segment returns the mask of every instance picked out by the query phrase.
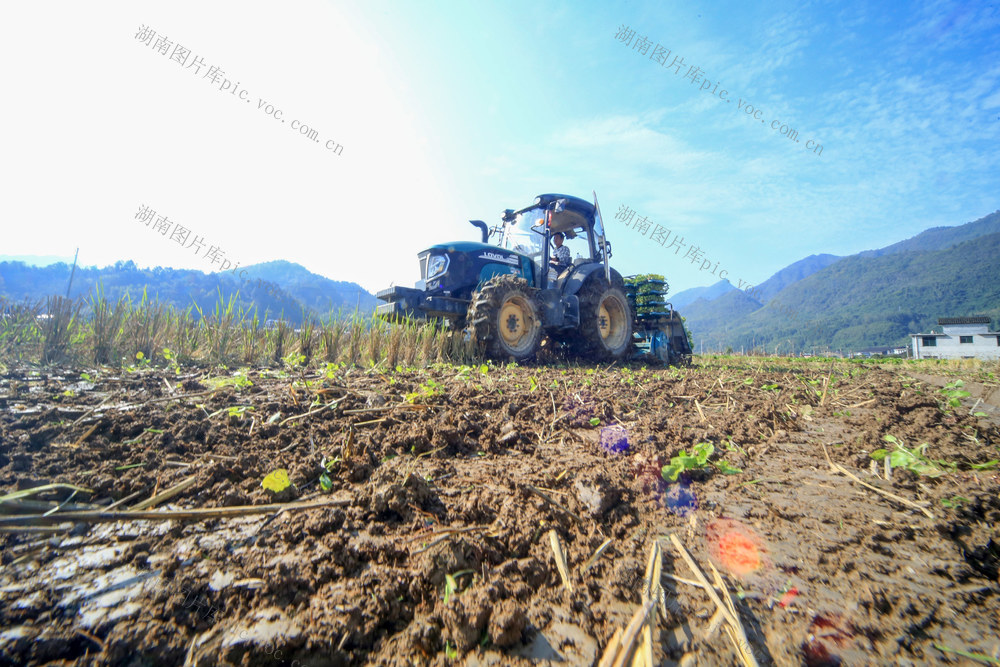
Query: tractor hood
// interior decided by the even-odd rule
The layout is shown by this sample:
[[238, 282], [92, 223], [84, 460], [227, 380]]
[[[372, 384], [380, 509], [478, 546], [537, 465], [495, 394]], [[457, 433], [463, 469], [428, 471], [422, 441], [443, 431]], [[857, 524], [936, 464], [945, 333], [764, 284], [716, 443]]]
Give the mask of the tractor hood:
[[425, 258], [430, 255], [449, 254], [447, 255], [460, 254], [466, 255], [471, 259], [508, 264], [515, 267], [520, 266], [525, 256], [519, 253], [492, 245], [478, 242], [462, 241], [436, 244], [418, 254], [423, 264]]
[[445, 295], [454, 296], [470, 294], [478, 285], [495, 275], [512, 274], [530, 279], [532, 275], [531, 262], [527, 256], [513, 251], [480, 242], [457, 241], [433, 245], [418, 254], [422, 287], [431, 292], [439, 292]]

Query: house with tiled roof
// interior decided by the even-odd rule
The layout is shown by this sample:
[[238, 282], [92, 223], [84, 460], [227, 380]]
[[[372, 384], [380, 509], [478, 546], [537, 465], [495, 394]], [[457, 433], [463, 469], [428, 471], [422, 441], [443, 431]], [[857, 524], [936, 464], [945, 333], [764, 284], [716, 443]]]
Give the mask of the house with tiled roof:
[[912, 341], [913, 358], [918, 359], [938, 358], [947, 359], [974, 358], [988, 360], [1000, 360], [1000, 331], [988, 330], [992, 320], [986, 316], [964, 317], [940, 318], [936, 321], [942, 328], [942, 332], [910, 334]]

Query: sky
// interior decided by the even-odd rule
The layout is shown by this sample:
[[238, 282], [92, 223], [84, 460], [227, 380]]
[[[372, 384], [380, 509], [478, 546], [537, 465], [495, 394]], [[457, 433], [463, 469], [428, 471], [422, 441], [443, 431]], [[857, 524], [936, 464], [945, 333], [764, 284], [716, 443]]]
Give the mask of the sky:
[[77, 247], [82, 266], [105, 266], [118, 261], [208, 271], [283, 259], [335, 280], [356, 281], [369, 291], [417, 281], [417, 252], [434, 243], [480, 238], [470, 219], [496, 223], [503, 208], [524, 208], [539, 194], [553, 192], [599, 199], [619, 272], [666, 274], [673, 292], [714, 283], [724, 269], [732, 283], [757, 284], [792, 262], [817, 253], [844, 255], [888, 245], [931, 227], [967, 223], [1000, 209], [1000, 3], [992, 2], [705, 2], [305, 0], [296, 3], [230, 2], [7, 2], [0, 11], [1, 102], [0, 107], [0, 255], [72, 256]]

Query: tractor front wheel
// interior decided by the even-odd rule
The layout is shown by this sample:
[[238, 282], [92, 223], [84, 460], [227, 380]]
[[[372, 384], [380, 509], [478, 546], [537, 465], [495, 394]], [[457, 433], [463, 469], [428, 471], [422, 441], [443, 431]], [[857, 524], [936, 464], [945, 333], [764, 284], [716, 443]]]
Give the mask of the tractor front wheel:
[[491, 280], [473, 295], [467, 319], [469, 332], [476, 347], [488, 357], [499, 359], [513, 358], [516, 362], [526, 360], [534, 356], [538, 349], [542, 334], [542, 322], [539, 307], [533, 290], [524, 279], [513, 276], [499, 276]]

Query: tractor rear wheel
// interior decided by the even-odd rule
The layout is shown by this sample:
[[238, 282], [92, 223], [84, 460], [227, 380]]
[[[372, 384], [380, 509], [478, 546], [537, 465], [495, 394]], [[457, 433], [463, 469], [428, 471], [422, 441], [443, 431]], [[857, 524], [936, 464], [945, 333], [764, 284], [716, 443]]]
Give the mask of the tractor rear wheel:
[[578, 294], [580, 303], [580, 329], [576, 349], [582, 356], [598, 360], [621, 360], [630, 357], [633, 349], [633, 315], [626, 296], [620, 287], [609, 285], [603, 276], [595, 274], [589, 277]]
[[516, 361], [526, 360], [534, 356], [538, 349], [542, 334], [542, 323], [539, 306], [533, 290], [524, 279], [511, 275], [495, 277], [473, 295], [467, 318], [469, 332], [473, 342], [480, 352], [492, 358], [503, 359], [512, 358]]

